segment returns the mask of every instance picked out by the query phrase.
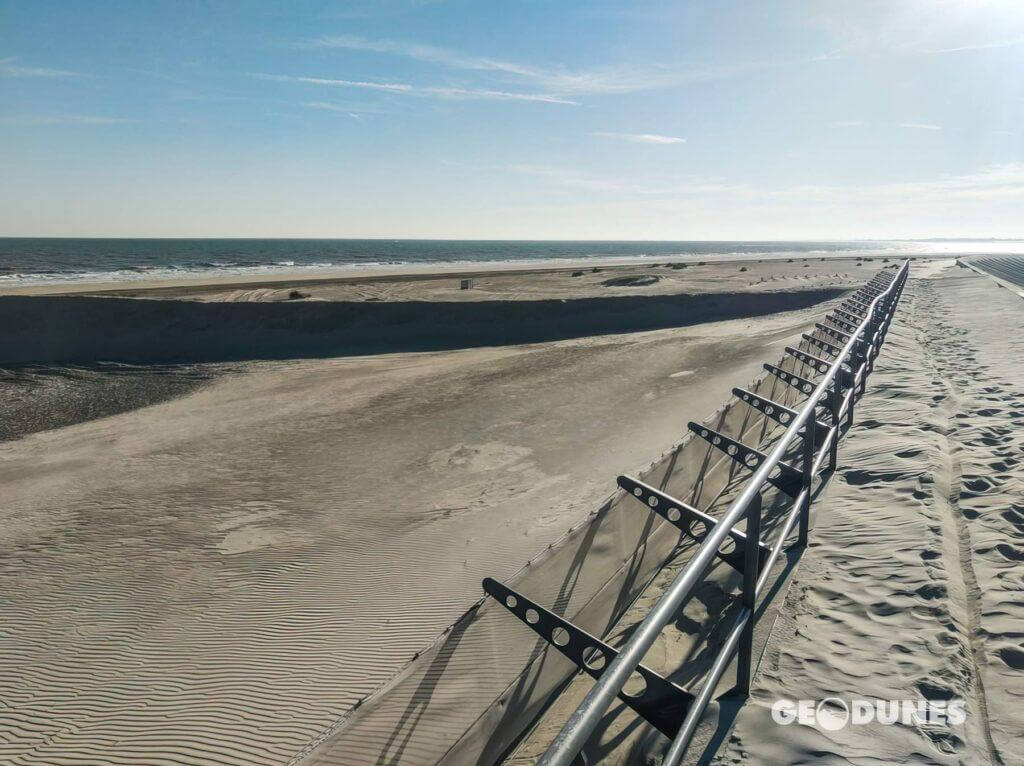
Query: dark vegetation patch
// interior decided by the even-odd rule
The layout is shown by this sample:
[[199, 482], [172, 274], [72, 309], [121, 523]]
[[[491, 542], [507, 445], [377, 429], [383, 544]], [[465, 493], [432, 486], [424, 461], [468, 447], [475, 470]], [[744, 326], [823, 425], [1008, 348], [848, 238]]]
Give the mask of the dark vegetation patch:
[[617, 277], [605, 280], [601, 284], [606, 287], [635, 287], [652, 285], [658, 282], [661, 278], [656, 275], [643, 275], [641, 276], [629, 276]]

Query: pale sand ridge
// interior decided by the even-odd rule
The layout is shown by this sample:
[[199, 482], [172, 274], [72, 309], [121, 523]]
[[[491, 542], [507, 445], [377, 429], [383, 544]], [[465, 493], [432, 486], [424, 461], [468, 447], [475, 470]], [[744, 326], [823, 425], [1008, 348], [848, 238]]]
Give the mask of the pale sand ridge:
[[[1024, 354], [1024, 303], [1013, 293], [967, 271], [955, 269], [925, 280], [912, 280], [854, 427], [841, 451], [841, 468], [816, 513], [811, 547], [803, 559], [756, 685], [758, 691], [741, 713], [721, 763], [934, 763], [1011, 764], [1024, 762], [1024, 604], [1020, 562], [1024, 561], [1024, 396], [1019, 370]], [[963, 697], [968, 703], [968, 720], [963, 728], [873, 725], [826, 732], [816, 728], [774, 725], [767, 713], [772, 700], [828, 697], [896, 699]]]

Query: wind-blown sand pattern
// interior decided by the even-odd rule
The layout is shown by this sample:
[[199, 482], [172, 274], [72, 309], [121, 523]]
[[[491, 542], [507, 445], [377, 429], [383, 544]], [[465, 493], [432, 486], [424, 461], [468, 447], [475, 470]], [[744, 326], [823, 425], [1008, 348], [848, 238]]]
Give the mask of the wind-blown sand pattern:
[[[967, 270], [951, 269], [928, 279], [910, 281], [856, 424], [842, 448], [840, 470], [817, 508], [812, 535], [756, 683], [756, 693], [740, 713], [733, 736], [719, 763], [926, 763], [1013, 764], [1024, 762], [1024, 607], [1021, 567], [1024, 557], [1024, 391], [1019, 372], [1024, 353], [1024, 303], [1011, 292]], [[828, 732], [814, 727], [774, 725], [768, 711], [773, 700], [826, 698], [965, 699], [968, 719], [963, 727], [868, 725]]]
[[[384, 687], [477, 599], [482, 576], [508, 577], [602, 504], [617, 473], [636, 470], [677, 442], [685, 411], [711, 412], [736, 380], [753, 378], [767, 345], [784, 342], [806, 328], [821, 309], [805, 308], [837, 293], [822, 287], [816, 294], [769, 294], [759, 309], [749, 296], [717, 300], [736, 317], [795, 307], [795, 311], [699, 324], [697, 318], [643, 332], [573, 335], [542, 343], [257, 363], [242, 374], [228, 373], [186, 396], [141, 409], [29, 435], [0, 445], [5, 525], [3, 666], [0, 670], [0, 760], [17, 764], [96, 763], [281, 764], [307, 752], [365, 699]], [[442, 730], [421, 729], [434, 744], [368, 741], [366, 759], [343, 756], [340, 762], [421, 762], [447, 750], [509, 683], [498, 674], [451, 704], [460, 711]], [[638, 515], [634, 535], [600, 542], [593, 561], [619, 566], [651, 530]], [[574, 591], [585, 602], [611, 575], [596, 565]], [[8, 345], [24, 359], [27, 344]]]

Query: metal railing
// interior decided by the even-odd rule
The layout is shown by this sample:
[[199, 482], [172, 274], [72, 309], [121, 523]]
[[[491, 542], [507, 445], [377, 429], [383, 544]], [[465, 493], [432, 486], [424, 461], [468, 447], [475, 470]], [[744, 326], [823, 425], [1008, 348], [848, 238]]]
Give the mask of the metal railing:
[[[908, 275], [909, 263], [905, 261], [895, 272], [886, 268], [843, 302], [815, 331], [825, 337], [804, 336], [805, 341], [833, 357], [829, 360], [790, 346], [785, 351], [822, 375], [816, 386], [807, 380], [766, 364], [767, 369], [809, 395], [799, 412], [792, 412], [788, 426], [767, 456], [695, 423], [689, 427], [721, 448], [723, 438], [731, 455], [755, 471], [721, 518], [714, 522], [693, 558], [685, 566], [629, 638], [617, 651], [601, 644], [600, 649], [610, 661], [596, 677], [596, 682], [539, 761], [540, 766], [568, 766], [575, 762], [613, 700], [624, 697], [623, 688], [638, 668], [645, 680], [655, 675], [639, 664], [666, 625], [673, 621], [696, 586], [701, 582], [730, 536], [732, 545], [741, 544], [743, 580], [740, 609], [698, 692], [691, 695], [663, 765], [678, 766], [725, 670], [738, 652], [736, 692], [749, 694], [753, 665], [753, 640], [757, 601], [793, 527], [798, 526], [799, 544], [807, 544], [812, 484], [826, 457], [834, 471], [840, 434], [853, 423], [855, 402], [862, 393], [892, 319]], [[767, 484], [790, 488], [795, 497], [773, 546], [768, 547], [760, 540], [762, 489]], [[548, 613], [536, 630], [556, 623], [570, 629], [569, 639], [601, 643]], [[799, 476], [783, 459], [798, 436], [801, 441]], [[817, 408], [826, 407], [832, 418], [827, 426], [817, 420]], [[745, 517], [745, 535], [733, 529]], [[691, 515], [700, 512], [673, 501]], [[504, 596], [511, 610], [516, 599]], [[525, 617], [527, 623], [537, 623], [535, 610], [533, 619]], [[754, 395], [737, 389], [737, 395]]]

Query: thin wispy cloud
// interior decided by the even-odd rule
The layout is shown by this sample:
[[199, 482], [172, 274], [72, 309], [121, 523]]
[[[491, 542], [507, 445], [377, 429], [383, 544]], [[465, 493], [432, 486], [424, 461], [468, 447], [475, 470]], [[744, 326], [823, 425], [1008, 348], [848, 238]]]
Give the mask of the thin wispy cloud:
[[349, 108], [342, 105], [333, 104], [329, 102], [317, 101], [319, 102], [304, 102], [301, 106], [308, 108], [335, 112], [344, 114], [354, 119], [361, 119], [360, 115], [354, 112]]
[[0, 59], [0, 76], [10, 77], [41, 78], [70, 78], [87, 76], [80, 73], [68, 70], [31, 66], [24, 66], [16, 64], [14, 58]]
[[644, 178], [637, 180], [603, 176], [570, 168], [520, 164], [489, 169], [488, 173], [497, 170], [535, 177], [554, 187], [604, 193], [625, 199], [677, 198], [713, 194], [726, 194], [734, 197], [754, 193], [753, 188], [747, 185], [706, 178]]
[[596, 192], [618, 202], [641, 201], [647, 204], [657, 201], [666, 203], [683, 202], [694, 197], [711, 198], [716, 196], [733, 200], [771, 200], [791, 205], [841, 205], [910, 204], [923, 207], [960, 203], [1024, 200], [1024, 163], [1005, 163], [983, 167], [974, 172], [957, 175], [943, 175], [930, 179], [889, 183], [840, 185], [789, 185], [765, 187], [713, 178], [669, 179], [663, 176], [647, 176], [628, 180], [589, 173], [568, 168], [526, 165], [506, 166], [505, 171], [534, 177], [553, 187]]
[[253, 78], [271, 81], [301, 83], [334, 87], [365, 89], [394, 93], [453, 100], [487, 100], [537, 102], [568, 105], [580, 105], [576, 102], [553, 94], [516, 92], [487, 89], [479, 89], [443, 86], [417, 86], [406, 83], [386, 83], [315, 77], [252, 73]]
[[654, 134], [639, 134], [599, 131], [591, 134], [598, 137], [620, 140], [635, 143], [659, 145], [665, 145], [682, 144], [686, 142], [686, 138]]
[[497, 100], [516, 101], [539, 102], [568, 105], [580, 105], [578, 102], [550, 94], [523, 93], [484, 89], [471, 89], [452, 87], [428, 87], [419, 89], [421, 93], [438, 97], [460, 100]]
[[834, 121], [830, 123], [831, 127], [841, 128], [858, 127], [862, 126], [866, 123], [860, 120], [845, 120], [843, 121]]
[[270, 81], [303, 83], [327, 86], [375, 90], [390, 92], [410, 92], [414, 89], [412, 85], [400, 83], [379, 83], [375, 82], [299, 76], [254, 73], [250, 75], [255, 78]]
[[919, 123], [906, 122], [904, 123], [898, 123], [896, 127], [907, 129], [921, 130], [934, 131], [938, 131], [942, 130], [942, 126], [937, 124]]
[[988, 50], [1012, 47], [1024, 45], [1024, 35], [1019, 37], [983, 42], [930, 50], [929, 53], [942, 54], [972, 51]]
[[956, 175], [948, 174], [925, 180], [849, 186], [797, 186], [766, 192], [795, 199], [813, 199], [833, 203], [875, 203], [879, 201], [910, 204], [923, 207], [944, 205], [955, 202], [991, 202], [1024, 199], [1024, 163], [1004, 163], [982, 167], [975, 172]]
[[421, 61], [459, 69], [503, 72], [531, 76], [539, 73], [535, 69], [512, 62], [503, 61], [491, 58], [464, 55], [448, 49], [430, 45], [390, 40], [371, 40], [353, 35], [326, 36], [300, 44], [300, 47], [350, 50], [399, 55]]
[[694, 66], [667, 65], [659, 66], [646, 65], [638, 66], [625, 64], [574, 71], [563, 68], [545, 68], [522, 63], [462, 53], [451, 49], [419, 43], [386, 39], [373, 40], [353, 35], [324, 36], [299, 43], [299, 47], [352, 50], [399, 56], [465, 71], [489, 72], [530, 81], [536, 86], [554, 94], [567, 95], [582, 95], [619, 94], [668, 88], [686, 84], [722, 79], [790, 65], [815, 63], [835, 58], [838, 54], [833, 53], [792, 61], [762, 61]]

